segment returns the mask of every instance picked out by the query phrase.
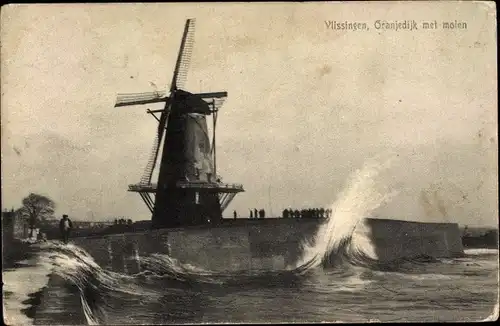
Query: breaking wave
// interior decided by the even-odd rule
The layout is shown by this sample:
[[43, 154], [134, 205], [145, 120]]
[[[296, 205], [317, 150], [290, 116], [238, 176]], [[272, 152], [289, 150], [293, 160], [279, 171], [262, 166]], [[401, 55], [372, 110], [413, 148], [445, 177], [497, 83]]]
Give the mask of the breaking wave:
[[373, 211], [397, 195], [397, 191], [389, 191], [378, 178], [381, 172], [388, 169], [394, 161], [394, 157], [389, 157], [381, 164], [374, 159], [367, 162], [364, 166], [353, 173], [348, 180], [343, 190], [331, 206], [332, 214], [319, 228], [314, 238], [309, 240], [302, 245], [303, 254], [302, 258], [297, 266], [304, 271], [321, 266], [330, 266], [345, 261], [355, 264], [372, 264], [376, 262], [377, 258], [371, 246], [369, 239], [359, 234], [355, 234], [355, 230], [364, 218], [368, 218]]
[[[248, 272], [234, 273], [218, 273], [204, 270], [189, 264], [182, 264], [176, 260], [166, 255], [156, 254], [140, 259], [142, 272], [132, 275], [127, 275], [110, 271], [100, 267], [87, 252], [79, 247], [72, 244], [65, 245], [58, 242], [48, 242], [40, 245], [39, 264], [52, 274], [49, 282], [57, 282], [57, 278], [62, 279], [64, 283], [74, 286], [78, 289], [81, 308], [87, 324], [92, 325], [118, 323], [123, 316], [122, 306], [147, 307], [163, 301], [167, 296], [169, 302], [175, 302], [183, 299], [191, 292], [202, 289], [213, 291], [237, 291], [243, 286], [264, 287], [281, 286], [291, 287], [299, 285], [304, 278], [298, 274], [287, 270], [279, 271], [264, 271], [253, 273]], [[182, 317], [186, 312], [186, 301], [177, 308], [163, 313], [171, 320]], [[126, 324], [132, 322], [131, 317], [127, 316]]]
[[72, 244], [65, 244], [51, 241], [40, 245], [41, 252], [39, 256], [40, 264], [46, 266], [50, 266], [54, 277], [59, 277], [78, 288], [84, 315], [86, 320], [89, 325], [95, 325], [107, 320], [107, 310], [105, 309], [108, 302], [117, 298], [124, 300], [139, 300], [145, 297], [152, 299], [161, 297], [158, 291], [148, 289], [140, 284], [133, 275], [126, 275], [114, 272], [104, 269], [96, 263], [92, 257], [83, 249]]

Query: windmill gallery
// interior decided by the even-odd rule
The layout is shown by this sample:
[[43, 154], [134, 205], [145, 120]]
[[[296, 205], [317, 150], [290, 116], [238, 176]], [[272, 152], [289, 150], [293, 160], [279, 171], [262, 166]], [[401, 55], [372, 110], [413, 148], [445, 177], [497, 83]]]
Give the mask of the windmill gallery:
[[[73, 238], [73, 242], [87, 251], [101, 265], [115, 271], [135, 273], [140, 271], [138, 257], [159, 253], [166, 254], [183, 263], [189, 263], [211, 271], [228, 271], [280, 269], [295, 265], [300, 258], [300, 244], [314, 235], [321, 223], [322, 219], [304, 219], [276, 218], [223, 220], [222, 213], [236, 195], [244, 191], [243, 184], [222, 183], [217, 168], [216, 137], [217, 117], [227, 95], [225, 91], [202, 93], [192, 93], [184, 89], [193, 47], [195, 21], [189, 18], [185, 25], [169, 92], [150, 92], [118, 95], [115, 107], [145, 105], [155, 103], [165, 103], [162, 109], [147, 111], [158, 123], [152, 151], [140, 182], [130, 185], [128, 190], [139, 194], [152, 215], [150, 225], [144, 229], [131, 231], [111, 227], [105, 232]], [[464, 254], [457, 224], [447, 223], [423, 223], [367, 218], [356, 231], [368, 235], [380, 260], [422, 255], [445, 257]], [[212, 125], [212, 138], [210, 142], [207, 122], [210, 117]], [[157, 181], [152, 180], [155, 168], [159, 169]]]

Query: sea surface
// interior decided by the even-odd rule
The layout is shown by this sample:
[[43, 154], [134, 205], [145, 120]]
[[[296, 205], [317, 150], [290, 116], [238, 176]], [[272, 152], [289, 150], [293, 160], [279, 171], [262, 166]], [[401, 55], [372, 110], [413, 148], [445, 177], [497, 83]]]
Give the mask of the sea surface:
[[[384, 165], [368, 164], [353, 174], [332, 205], [334, 213], [319, 229], [315, 237], [303, 244], [303, 259], [296, 265], [283, 270], [255, 271], [251, 273], [215, 273], [196, 266], [180, 263], [166, 255], [158, 254], [140, 258], [141, 272], [134, 275], [126, 275], [104, 269], [85, 251], [73, 244], [64, 245], [56, 240], [32, 245], [35, 255], [15, 268], [4, 271], [4, 321], [11, 325], [44, 324], [169, 324], [192, 323], [273, 323], [334, 322], [435, 322], [496, 320], [498, 316], [498, 249], [467, 249], [461, 258], [438, 259], [424, 256], [384, 263], [378, 261], [368, 239], [355, 237], [353, 232], [360, 220], [382, 204], [393, 198], [395, 194], [378, 187], [377, 177]], [[333, 266], [324, 267], [325, 257], [333, 257]]]
[[[422, 260], [400, 262], [390, 270], [367, 266], [358, 266], [347, 263], [330, 269], [315, 269], [305, 274], [279, 272], [260, 275], [213, 275], [189, 266], [175, 265], [174, 261], [159, 255], [155, 258], [158, 265], [156, 271], [154, 262], [150, 261], [151, 270], [135, 275], [124, 275], [103, 270], [82, 250], [74, 245], [46, 244], [38, 256], [24, 266], [4, 272], [4, 310], [7, 324], [141, 324], [247, 322], [313, 322], [414, 321], [421, 322], [444, 321], [480, 321], [492, 316], [494, 309], [498, 309], [498, 250], [484, 249], [466, 250], [466, 257], [454, 259]], [[48, 257], [53, 260], [54, 266], [47, 264]], [[48, 276], [52, 270], [55, 274]]]

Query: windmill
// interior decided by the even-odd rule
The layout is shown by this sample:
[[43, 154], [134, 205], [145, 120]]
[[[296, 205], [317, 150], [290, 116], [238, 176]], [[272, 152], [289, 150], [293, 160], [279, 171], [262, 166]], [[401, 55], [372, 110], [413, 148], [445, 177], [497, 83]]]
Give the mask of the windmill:
[[[215, 133], [218, 112], [227, 96], [227, 92], [215, 92], [194, 94], [183, 90], [186, 79], [193, 48], [195, 20], [189, 18], [186, 22], [176, 63], [169, 93], [162, 91], [118, 95], [115, 107], [131, 106], [165, 102], [164, 109], [146, 111], [159, 122], [150, 157], [139, 183], [130, 185], [128, 190], [139, 194], [152, 214], [152, 228], [178, 227], [187, 225], [208, 224], [218, 224], [222, 222], [222, 213], [237, 193], [244, 191], [242, 185], [222, 183], [216, 169], [216, 152]], [[212, 140], [210, 143], [207, 125], [207, 116], [212, 116], [213, 129]], [[151, 182], [155, 167], [159, 168], [157, 184]], [[157, 158], [163, 141], [163, 149], [160, 159]]]

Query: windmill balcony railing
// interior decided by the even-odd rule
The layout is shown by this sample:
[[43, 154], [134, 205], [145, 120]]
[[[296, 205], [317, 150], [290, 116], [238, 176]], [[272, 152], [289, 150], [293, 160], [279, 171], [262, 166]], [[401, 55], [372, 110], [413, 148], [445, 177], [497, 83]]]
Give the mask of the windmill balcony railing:
[[[242, 184], [232, 183], [210, 182], [183, 182], [181, 181], [176, 183], [179, 188], [189, 188], [222, 189], [244, 191]], [[156, 183], [140, 183], [138, 184], [132, 184], [128, 186], [129, 191], [146, 192], [154, 191], [158, 188]]]

